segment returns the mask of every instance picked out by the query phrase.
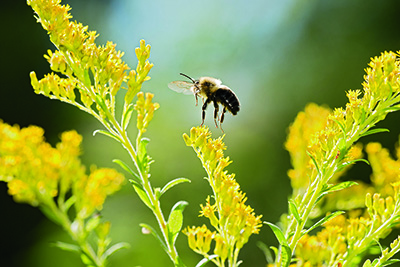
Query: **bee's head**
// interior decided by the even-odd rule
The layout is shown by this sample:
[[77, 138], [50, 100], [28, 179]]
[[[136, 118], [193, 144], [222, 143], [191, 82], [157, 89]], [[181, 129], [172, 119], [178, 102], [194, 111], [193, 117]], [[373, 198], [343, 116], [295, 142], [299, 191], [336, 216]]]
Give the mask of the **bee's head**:
[[199, 86], [203, 88], [207, 88], [211, 90], [216, 90], [220, 87], [222, 86], [222, 82], [218, 79], [210, 77], [201, 77], [199, 80]]

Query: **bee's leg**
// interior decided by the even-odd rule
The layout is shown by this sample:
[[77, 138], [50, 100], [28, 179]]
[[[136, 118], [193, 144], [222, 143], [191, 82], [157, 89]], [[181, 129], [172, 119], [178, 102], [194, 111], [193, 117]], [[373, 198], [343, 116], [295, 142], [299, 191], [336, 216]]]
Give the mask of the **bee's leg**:
[[226, 111], [226, 107], [224, 107], [220, 118], [220, 128], [223, 133], [224, 131], [222, 128], [222, 124], [224, 120], [224, 115]]
[[195, 93], [196, 107], [198, 104], [198, 95], [199, 94]]
[[220, 118], [220, 124], [222, 124], [224, 120], [224, 115], [227, 109], [225, 108], [227, 107], [224, 107]]
[[218, 102], [217, 104], [214, 100], [214, 121], [217, 129], [218, 127], [218, 125], [217, 121], [219, 109]]
[[207, 106], [210, 102], [208, 98], [204, 103], [202, 107], [202, 122], [200, 126], [202, 126], [204, 124], [205, 116], [205, 111], [207, 107]]

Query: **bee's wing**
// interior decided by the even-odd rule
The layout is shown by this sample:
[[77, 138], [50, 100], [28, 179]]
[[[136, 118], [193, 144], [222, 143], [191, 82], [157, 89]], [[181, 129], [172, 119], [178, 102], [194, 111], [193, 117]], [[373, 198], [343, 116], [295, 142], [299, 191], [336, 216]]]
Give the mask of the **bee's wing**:
[[188, 95], [190, 94], [194, 94], [193, 89], [194, 86], [193, 83], [188, 82], [184, 81], [176, 81], [169, 83], [168, 86], [171, 90]]

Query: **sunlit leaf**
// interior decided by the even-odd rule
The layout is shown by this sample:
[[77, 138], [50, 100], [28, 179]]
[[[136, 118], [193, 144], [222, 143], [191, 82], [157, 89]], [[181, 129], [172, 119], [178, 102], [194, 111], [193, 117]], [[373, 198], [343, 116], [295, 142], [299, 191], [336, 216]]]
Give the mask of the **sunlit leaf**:
[[152, 205], [149, 198], [148, 197], [142, 186], [135, 181], [131, 179], [132, 180], [129, 180], [134, 188], [138, 196], [139, 196], [143, 203], [144, 203], [151, 209], [153, 209]]
[[188, 182], [190, 183], [191, 181], [189, 179], [185, 178], [177, 178], [169, 182], [162, 188], [160, 192], [162, 196], [167, 190], [168, 190], [176, 185], [181, 183]]
[[184, 208], [188, 205], [188, 202], [184, 201], [178, 201], [172, 208], [167, 223], [169, 235], [169, 243], [174, 244], [183, 224], [183, 212]]

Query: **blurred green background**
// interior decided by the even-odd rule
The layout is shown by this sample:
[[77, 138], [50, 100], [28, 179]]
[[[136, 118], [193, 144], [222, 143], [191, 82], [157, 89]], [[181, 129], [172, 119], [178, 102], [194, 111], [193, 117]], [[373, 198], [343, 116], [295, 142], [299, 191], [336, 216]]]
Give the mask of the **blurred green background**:
[[[191, 204], [185, 210], [184, 226], [201, 225], [207, 221], [198, 217], [199, 206], [211, 192], [204, 178], [205, 174], [194, 152], [183, 143], [182, 134], [201, 122], [201, 107], [196, 105], [193, 97], [175, 93], [166, 87], [170, 81], [181, 79], [179, 71], [194, 77], [207, 76], [217, 77], [234, 90], [241, 102], [241, 110], [235, 118], [227, 114], [224, 124], [227, 153], [234, 162], [228, 169], [234, 173], [256, 214], [263, 214], [263, 220], [276, 222], [287, 209], [287, 199], [291, 191], [286, 173], [290, 166], [290, 159], [283, 147], [288, 127], [298, 113], [309, 101], [334, 107], [345, 106], [345, 90], [361, 88], [364, 71], [371, 58], [386, 50], [400, 50], [400, 1], [367, 1], [363, 0], [313, 1], [274, 0], [264, 1], [189, 1], [71, 0], [62, 2], [71, 5], [73, 18], [99, 33], [98, 45], [110, 40], [117, 44], [117, 49], [125, 52], [124, 59], [132, 69], [136, 63], [134, 49], [142, 38], [152, 45], [151, 60], [155, 65], [149, 75], [153, 78], [143, 86], [143, 90], [155, 93], [155, 100], [162, 106], [157, 112], [147, 134], [151, 140], [149, 151], [155, 162], [152, 166], [152, 184], [160, 187], [175, 177], [188, 177], [193, 183], [180, 185], [162, 198], [166, 215], [176, 201], [185, 200]], [[51, 71], [43, 55], [49, 49], [54, 49], [45, 31], [36, 22], [31, 9], [24, 1], [1, 1], [0, 18], [2, 32], [1, 49], [1, 72], [0, 119], [10, 124], [37, 125], [45, 128], [47, 141], [55, 146], [62, 131], [75, 129], [84, 136], [82, 161], [87, 165], [119, 168], [110, 161], [115, 158], [127, 159], [127, 155], [115, 142], [103, 136], [92, 137], [92, 132], [100, 126], [93, 118], [74, 107], [35, 94], [30, 85], [29, 72], [35, 70], [39, 78]], [[58, 240], [69, 241], [68, 237], [56, 226], [43, 217], [40, 211], [27, 205], [14, 203], [4, 183], [0, 183], [0, 266], [27, 266], [82, 266], [78, 256], [51, 246], [51, 242]], [[112, 222], [113, 242], [128, 241], [132, 248], [116, 253], [111, 259], [111, 266], [171, 266], [166, 255], [151, 236], [142, 235], [138, 223], [145, 222], [155, 226], [155, 221], [150, 212], [139, 200], [128, 183], [123, 190], [109, 199], [101, 215]], [[240, 255], [244, 266], [266, 266], [265, 258], [256, 245], [259, 240], [269, 245], [278, 244], [270, 231], [265, 225], [259, 235], [252, 236]], [[377, 140], [392, 150], [400, 132], [400, 114], [391, 114], [380, 126], [389, 128], [392, 132], [370, 137], [361, 141]], [[182, 258], [188, 266], [193, 266], [201, 258], [187, 248], [185, 235], [180, 235], [178, 245]], [[357, 166], [348, 174], [354, 179], [368, 179], [370, 169], [365, 165]], [[214, 128], [210, 107], [206, 121], [216, 136], [221, 135], [221, 131]]]

